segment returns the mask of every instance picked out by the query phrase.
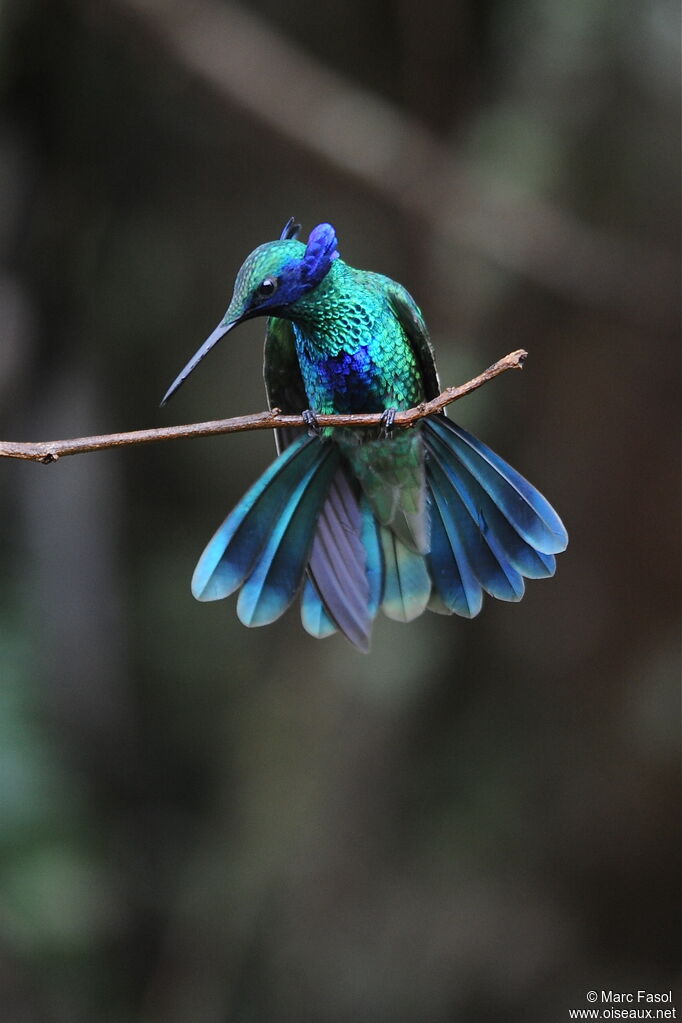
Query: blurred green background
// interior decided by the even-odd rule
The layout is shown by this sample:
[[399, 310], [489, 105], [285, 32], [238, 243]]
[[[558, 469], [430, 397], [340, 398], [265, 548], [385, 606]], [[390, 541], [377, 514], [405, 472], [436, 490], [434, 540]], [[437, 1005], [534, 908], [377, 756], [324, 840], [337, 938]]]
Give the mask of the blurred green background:
[[157, 403], [178, 370], [223, 314], [242, 258], [295, 215], [307, 230], [324, 219], [335, 224], [346, 261], [400, 279], [416, 297], [430, 323], [443, 383], [458, 384], [515, 347], [531, 352], [524, 374], [506, 374], [452, 411], [539, 486], [562, 513], [572, 538], [553, 581], [531, 584], [519, 606], [490, 601], [473, 622], [429, 615], [407, 627], [380, 619], [368, 658], [336, 637], [317, 643], [303, 632], [295, 609], [266, 631], [242, 628], [229, 601], [200, 606], [188, 592], [193, 564], [215, 527], [274, 455], [271, 435], [252, 433], [78, 456], [51, 466], [0, 463], [0, 1011], [3, 1023], [428, 1023], [565, 1020], [591, 988], [674, 990], [679, 957], [678, 434], [679, 16], [674, 1], [376, 0], [256, 2], [241, 8], [214, 0], [4, 0], [0, 5], [0, 437], [49, 439], [216, 418], [262, 410], [262, 322], [248, 323], [219, 347], [166, 410]]

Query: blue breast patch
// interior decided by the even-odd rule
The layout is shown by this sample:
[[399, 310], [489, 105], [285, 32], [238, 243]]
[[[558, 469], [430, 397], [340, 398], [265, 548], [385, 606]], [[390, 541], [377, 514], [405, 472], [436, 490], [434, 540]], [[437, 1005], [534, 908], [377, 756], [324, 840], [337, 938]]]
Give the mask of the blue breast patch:
[[380, 397], [380, 385], [377, 376], [377, 369], [370, 356], [367, 346], [360, 346], [353, 352], [342, 351], [336, 355], [323, 355], [303, 339], [299, 349], [299, 357], [305, 388], [313, 409], [320, 412], [349, 413], [383, 411], [385, 406]]

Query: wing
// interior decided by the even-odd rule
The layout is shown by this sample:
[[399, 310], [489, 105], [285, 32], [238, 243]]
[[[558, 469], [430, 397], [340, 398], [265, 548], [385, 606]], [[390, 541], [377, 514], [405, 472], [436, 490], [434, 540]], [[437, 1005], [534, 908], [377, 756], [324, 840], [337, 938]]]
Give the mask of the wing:
[[[309, 406], [297, 357], [293, 329], [290, 322], [284, 319], [273, 317], [267, 319], [264, 353], [264, 378], [269, 408], [279, 408], [284, 413], [298, 415]], [[279, 454], [303, 432], [303, 428], [283, 428], [275, 431], [277, 448]]]
[[439, 394], [441, 389], [435, 363], [435, 359], [427, 328], [420, 310], [406, 289], [394, 281], [387, 279], [389, 286], [389, 298], [394, 311], [405, 332], [417, 359], [424, 383], [426, 400], [431, 400]]

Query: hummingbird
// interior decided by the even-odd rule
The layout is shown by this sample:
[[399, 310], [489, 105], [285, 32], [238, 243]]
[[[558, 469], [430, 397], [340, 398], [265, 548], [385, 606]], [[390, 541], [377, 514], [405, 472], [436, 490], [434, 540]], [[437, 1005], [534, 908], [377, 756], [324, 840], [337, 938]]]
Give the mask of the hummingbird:
[[[246, 626], [262, 626], [279, 619], [300, 592], [302, 627], [317, 639], [340, 631], [357, 649], [368, 653], [373, 623], [380, 609], [391, 619], [409, 623], [425, 611], [473, 618], [481, 609], [484, 592], [502, 600], [519, 601], [524, 594], [524, 578], [547, 578], [555, 573], [555, 555], [567, 548], [568, 536], [559, 516], [536, 488], [482, 442], [441, 413], [420, 419], [408, 429], [393, 426], [395, 413], [436, 397], [441, 392], [433, 351], [422, 312], [405, 288], [385, 275], [353, 268], [340, 258], [335, 228], [327, 222], [314, 227], [306, 243], [299, 240], [300, 225], [290, 218], [278, 239], [258, 246], [242, 263], [226, 315], [172, 383], [161, 404], [165, 404], [213, 347], [241, 322], [265, 316], [264, 377], [269, 407], [303, 416], [306, 427], [276, 430], [277, 456], [220, 526], [199, 559], [192, 580], [192, 594], [201, 601], [221, 599], [238, 590], [237, 615]], [[317, 414], [382, 413], [382, 428], [318, 427]]]

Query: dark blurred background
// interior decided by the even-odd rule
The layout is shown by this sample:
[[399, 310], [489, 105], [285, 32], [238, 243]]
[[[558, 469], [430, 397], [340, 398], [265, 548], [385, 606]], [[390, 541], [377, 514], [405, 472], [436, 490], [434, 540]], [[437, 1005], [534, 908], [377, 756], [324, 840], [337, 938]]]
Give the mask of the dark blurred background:
[[278, 236], [287, 217], [335, 223], [346, 261], [399, 279], [416, 296], [431, 327], [443, 383], [458, 384], [515, 347], [531, 352], [524, 375], [507, 373], [451, 412], [532, 479], [561, 511], [572, 538], [553, 581], [532, 583], [519, 606], [489, 601], [476, 621], [427, 615], [408, 627], [378, 620], [372, 653], [365, 658], [337, 637], [318, 643], [303, 633], [296, 609], [265, 631], [242, 628], [230, 601], [200, 606], [188, 592], [193, 565], [215, 527], [274, 455], [271, 435], [252, 433], [78, 456], [49, 467], [6, 461], [0, 467], [0, 1011], [3, 1023], [452, 1023], [563, 1021], [590, 989], [675, 991], [679, 956], [678, 451], [679, 17], [674, 0], [569, 3], [558, 0], [349, 0], [323, 3], [259, 0], [241, 8], [214, 0], [5, 0], [0, 6], [0, 436], [14, 440], [49, 439], [216, 418], [262, 410], [262, 321], [246, 325], [218, 348], [166, 410], [157, 404], [176, 372], [223, 315], [237, 268], [252, 247]]

